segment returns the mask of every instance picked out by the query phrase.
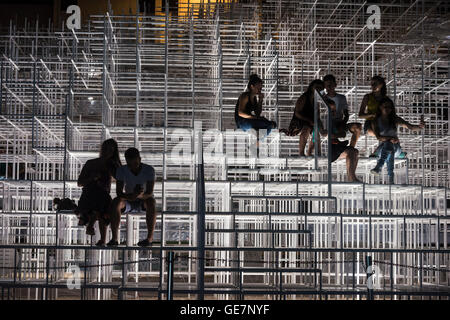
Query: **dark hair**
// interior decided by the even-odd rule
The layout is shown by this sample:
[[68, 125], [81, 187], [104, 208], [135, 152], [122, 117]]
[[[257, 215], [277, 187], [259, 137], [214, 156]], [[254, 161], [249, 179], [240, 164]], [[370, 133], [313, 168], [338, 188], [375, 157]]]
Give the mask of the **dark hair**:
[[131, 147], [125, 151], [125, 158], [129, 160], [138, 158], [140, 155], [139, 150], [133, 147]]
[[311, 81], [307, 89], [307, 91], [303, 94], [307, 96], [305, 97], [309, 99], [312, 98], [310, 97], [314, 95], [313, 88], [316, 85], [321, 85], [323, 88], [324, 84], [323, 81], [319, 79], [314, 79], [316, 80]]
[[385, 79], [382, 77], [378, 75], [376, 75], [371, 78], [371, 81], [375, 81], [381, 84], [382, 84], [381, 93], [382, 96], [385, 97], [387, 93], [387, 89]]
[[262, 85], [263, 81], [257, 74], [251, 74], [249, 78], [249, 80], [247, 86], [247, 91], [250, 91], [250, 87], [251, 85], [255, 85], [261, 83]]
[[328, 81], [332, 81], [330, 82], [336, 83], [336, 80], [334, 76], [335, 75], [329, 74], [325, 75], [323, 78], [323, 82]]
[[380, 117], [381, 115], [381, 107], [383, 104], [387, 104], [390, 105], [392, 111], [391, 112], [389, 115], [389, 123], [391, 127], [396, 128], [396, 118], [395, 107], [393, 101], [388, 97], [384, 97], [380, 102], [379, 106], [376, 113], [376, 118]]
[[101, 146], [100, 153], [100, 158], [104, 158], [106, 151], [109, 147], [113, 147], [113, 153], [110, 159], [109, 159], [113, 167], [117, 168], [117, 167], [121, 166], [121, 163], [119, 155], [118, 146], [117, 142], [113, 139], [112, 138], [104, 141]]

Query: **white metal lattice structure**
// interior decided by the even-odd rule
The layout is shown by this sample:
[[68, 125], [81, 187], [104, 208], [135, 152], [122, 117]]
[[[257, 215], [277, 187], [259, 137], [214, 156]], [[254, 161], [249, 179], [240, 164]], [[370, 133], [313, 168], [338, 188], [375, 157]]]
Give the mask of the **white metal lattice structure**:
[[[5, 169], [0, 184], [1, 211], [0, 284], [6, 291], [1, 297], [57, 299], [80, 294], [83, 299], [118, 298], [152, 298], [164, 296], [168, 280], [165, 275], [167, 250], [176, 251], [179, 257], [175, 266], [175, 295], [197, 298], [198, 195], [194, 122], [202, 121], [204, 151], [217, 151], [204, 159], [206, 221], [204, 291], [207, 298], [230, 299], [247, 297], [328, 298], [363, 298], [367, 293], [364, 256], [371, 255], [382, 276], [382, 289], [377, 296], [398, 299], [409, 296], [448, 298], [450, 284], [449, 265], [450, 259], [447, 203], [449, 183], [449, 71], [448, 43], [430, 42], [423, 35], [432, 31], [432, 22], [448, 14], [449, 6], [433, 1], [403, 1], [381, 4], [382, 29], [368, 30], [365, 1], [341, 1], [264, 1], [245, 3], [191, 4], [187, 15], [114, 15], [92, 16], [87, 27], [78, 30], [29, 28], [19, 30], [11, 24], [9, 34], [1, 36], [0, 161]], [[361, 151], [357, 174], [364, 183], [347, 183], [344, 159], [332, 164], [332, 195], [328, 194], [327, 160], [320, 157], [316, 170], [314, 158], [298, 158], [298, 139], [273, 132], [267, 139], [268, 158], [254, 158], [246, 146], [251, 145], [253, 136], [234, 129], [234, 106], [252, 71], [264, 78], [264, 116], [287, 128], [295, 101], [313, 79], [332, 72], [339, 80], [338, 90], [346, 95], [351, 113], [350, 121], [355, 121], [363, 95], [369, 92], [369, 78], [378, 73], [387, 79], [389, 95], [395, 99], [397, 114], [414, 123], [424, 113], [427, 124], [421, 135], [400, 131], [399, 138], [409, 158], [396, 161], [396, 185], [386, 185], [386, 174], [376, 179], [368, 173], [377, 160], [367, 157], [377, 146], [376, 138], [362, 136], [356, 147]], [[160, 241], [149, 251], [133, 246], [146, 230], [144, 214], [123, 217], [121, 238], [128, 244], [114, 249], [95, 249], [71, 212], [55, 212], [50, 205], [54, 197], [80, 198], [81, 190], [75, 183], [84, 161], [96, 157], [100, 143], [109, 137], [117, 140], [121, 153], [130, 146], [140, 148], [143, 162], [153, 165], [158, 179], [154, 189], [159, 213], [155, 238]], [[70, 264], [92, 265], [82, 272], [82, 290], [68, 291], [66, 283]], [[225, 157], [229, 145], [234, 146], [237, 157]], [[174, 151], [185, 148], [192, 150], [181, 159]], [[327, 153], [326, 138], [321, 147]]]

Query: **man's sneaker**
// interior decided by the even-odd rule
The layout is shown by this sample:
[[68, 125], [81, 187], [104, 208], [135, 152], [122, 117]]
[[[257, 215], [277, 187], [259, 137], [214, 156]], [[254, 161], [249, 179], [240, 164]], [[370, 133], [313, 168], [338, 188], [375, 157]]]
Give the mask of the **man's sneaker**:
[[142, 247], [147, 247], [152, 245], [152, 242], [147, 239], [145, 239], [140, 241], [136, 244], [139, 246]]
[[379, 171], [374, 168], [375, 169], [371, 169], [370, 172], [371, 173], [378, 176], [380, 173], [380, 171]]
[[117, 246], [118, 244], [119, 243], [115, 240], [110, 240], [107, 244], [107, 246]]

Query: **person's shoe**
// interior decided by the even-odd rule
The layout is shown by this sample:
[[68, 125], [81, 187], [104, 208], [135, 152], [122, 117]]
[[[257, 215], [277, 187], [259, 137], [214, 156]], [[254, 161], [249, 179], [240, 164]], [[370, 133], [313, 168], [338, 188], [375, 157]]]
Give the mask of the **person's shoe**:
[[96, 243], [96, 246], [102, 247], [106, 245], [105, 244], [104, 241], [100, 240]]
[[95, 230], [93, 226], [87, 226], [86, 229], [86, 234], [89, 235], [95, 235]]
[[142, 247], [147, 247], [152, 245], [152, 242], [147, 239], [145, 239], [140, 241], [136, 244], [139, 246]]
[[407, 153], [402, 151], [397, 157], [399, 159], [405, 159], [407, 155]]
[[370, 173], [371, 173], [377, 176], [380, 174], [380, 170], [379, 172], [376, 168], [372, 169], [371, 168]]
[[107, 244], [107, 246], [111, 247], [112, 246], [118, 246], [118, 241], [114, 240], [110, 240]]

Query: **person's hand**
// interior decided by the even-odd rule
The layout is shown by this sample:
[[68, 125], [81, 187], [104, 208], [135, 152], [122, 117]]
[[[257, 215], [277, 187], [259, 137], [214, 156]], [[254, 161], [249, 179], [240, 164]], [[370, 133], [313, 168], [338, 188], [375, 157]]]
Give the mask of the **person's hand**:
[[135, 201], [141, 194], [142, 192], [143, 194], [143, 189], [141, 185], [136, 185], [134, 188], [133, 193], [129, 196], [129, 200], [131, 201]]
[[138, 195], [137, 194], [136, 199], [142, 199], [144, 195], [144, 191], [142, 191], [144, 190], [140, 191]]
[[143, 192], [143, 188], [142, 185], [138, 184], [134, 187], [134, 194], [137, 194], [138, 195], [142, 193]]
[[262, 102], [263, 98], [264, 100], [264, 95], [262, 92], [258, 94], [258, 102]]
[[424, 117], [425, 116], [421, 115], [420, 120], [419, 128], [422, 129], [426, 126], [425, 125]]

